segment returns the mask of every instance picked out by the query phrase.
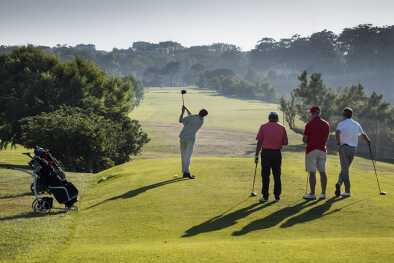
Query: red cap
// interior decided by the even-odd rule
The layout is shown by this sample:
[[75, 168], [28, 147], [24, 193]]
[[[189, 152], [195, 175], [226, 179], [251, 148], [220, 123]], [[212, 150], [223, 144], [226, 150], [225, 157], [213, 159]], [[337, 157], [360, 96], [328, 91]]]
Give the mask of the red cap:
[[309, 113], [320, 113], [320, 108], [317, 106], [312, 106], [309, 111], [311, 112]]

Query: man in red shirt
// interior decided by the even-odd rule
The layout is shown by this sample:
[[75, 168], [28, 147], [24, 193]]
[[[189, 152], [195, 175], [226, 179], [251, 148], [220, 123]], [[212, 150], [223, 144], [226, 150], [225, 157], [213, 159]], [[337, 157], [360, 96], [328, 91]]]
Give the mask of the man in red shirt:
[[281, 161], [282, 163], [281, 149], [283, 145], [288, 145], [288, 140], [286, 130], [284, 126], [278, 122], [279, 118], [277, 112], [271, 112], [269, 115], [269, 121], [261, 126], [257, 135], [256, 140], [258, 141], [256, 149], [255, 160], [257, 166], [259, 154], [261, 150], [262, 178], [262, 197], [260, 198], [260, 202], [264, 202], [268, 201], [269, 194], [270, 172], [272, 168], [274, 179], [274, 194], [276, 202], [280, 200], [281, 188]]
[[304, 199], [309, 200], [315, 200], [316, 198], [315, 192], [316, 180], [316, 170], [318, 170], [320, 174], [321, 184], [322, 191], [318, 199], [325, 199], [326, 197], [327, 176], [325, 167], [327, 150], [326, 145], [328, 138], [330, 130], [329, 123], [321, 118], [320, 115], [321, 112], [319, 107], [313, 106], [310, 110], [310, 121], [306, 124], [304, 132], [303, 141], [307, 144], [306, 149], [306, 154], [305, 163], [306, 169], [309, 174], [310, 192], [304, 196]]

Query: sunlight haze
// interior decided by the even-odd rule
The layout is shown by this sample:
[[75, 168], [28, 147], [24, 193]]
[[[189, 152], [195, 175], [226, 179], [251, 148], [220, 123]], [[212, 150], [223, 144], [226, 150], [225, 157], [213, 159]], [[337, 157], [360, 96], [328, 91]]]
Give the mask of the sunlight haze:
[[321, 1], [301, 0], [297, 1], [281, 0], [276, 1], [256, 0], [233, 1], [213, 0], [188, 1], [182, 0], [146, 0], [142, 1], [130, 0], [97, 1], [89, 0], [80, 1], [72, 0], [57, 1], [45, 0], [25, 1], [19, 0], [0, 0], [0, 45], [22, 45], [27, 43], [53, 46], [57, 44], [75, 45], [81, 43], [95, 44], [98, 49], [110, 50], [114, 47], [127, 49], [135, 41], [157, 42], [170, 40], [177, 41], [186, 46], [209, 44], [219, 42], [236, 44], [244, 50], [250, 50], [262, 37], [285, 38], [297, 34], [306, 35], [326, 29], [339, 33], [345, 27], [351, 27], [364, 23], [372, 23], [376, 25], [388, 25], [393, 23], [392, 14], [394, 2], [387, 0], [373, 2], [364, 0], [358, 1], [341, 0]]

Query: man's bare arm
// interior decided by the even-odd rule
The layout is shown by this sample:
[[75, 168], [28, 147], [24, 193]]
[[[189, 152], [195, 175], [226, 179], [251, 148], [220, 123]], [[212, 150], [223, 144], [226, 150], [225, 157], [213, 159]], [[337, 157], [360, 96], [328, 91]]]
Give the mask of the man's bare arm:
[[262, 147], [263, 142], [260, 140], [257, 141], [255, 156], [255, 163], [258, 163], [258, 157]]
[[287, 133], [285, 128], [284, 131], [283, 145], [288, 145], [288, 138]]
[[184, 108], [189, 116], [192, 115], [191, 111], [186, 107], [184, 105]]
[[371, 142], [370, 138], [369, 137], [366, 133], [362, 133], [362, 136], [367, 143], [370, 144]]

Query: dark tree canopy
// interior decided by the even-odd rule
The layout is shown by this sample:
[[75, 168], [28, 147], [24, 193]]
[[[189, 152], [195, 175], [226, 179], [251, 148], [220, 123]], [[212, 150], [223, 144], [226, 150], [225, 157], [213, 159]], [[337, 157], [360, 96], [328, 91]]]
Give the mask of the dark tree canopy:
[[130, 155], [137, 155], [148, 140], [137, 121], [129, 119], [128, 114], [140, 101], [143, 95], [143, 85], [130, 76], [124, 77], [110, 76], [93, 63], [80, 58], [75, 58], [62, 64], [54, 55], [48, 54], [37, 48], [29, 46], [20, 48], [7, 55], [0, 55], [0, 149], [10, 145], [20, 144], [29, 147], [37, 145], [49, 148], [63, 161], [67, 168], [79, 171], [97, 171], [129, 160]]
[[78, 107], [100, 113], [111, 112], [122, 114], [126, 114], [131, 111], [138, 101], [136, 94], [136, 85], [140, 85], [131, 77], [122, 78], [109, 76], [94, 64], [78, 57], [63, 64], [54, 56], [32, 47], [23, 47], [7, 55], [0, 55], [0, 135], [1, 145], [5, 146], [9, 143], [14, 144], [18, 138], [19, 120], [25, 117], [36, 115], [43, 112], [51, 112], [64, 105]]

